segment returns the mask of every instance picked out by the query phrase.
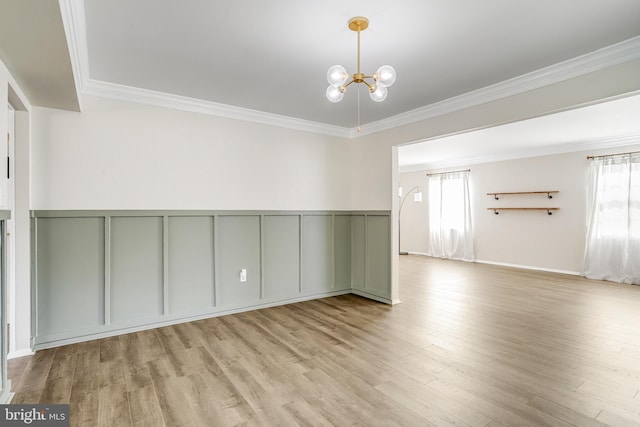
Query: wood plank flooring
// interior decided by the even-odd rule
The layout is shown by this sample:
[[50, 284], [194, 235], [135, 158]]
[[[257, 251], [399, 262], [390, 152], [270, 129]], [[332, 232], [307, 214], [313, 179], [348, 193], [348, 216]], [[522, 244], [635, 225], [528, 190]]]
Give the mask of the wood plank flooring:
[[13, 403], [70, 403], [72, 426], [230, 426], [239, 425], [486, 426], [639, 426], [640, 418], [640, 286], [622, 285], [567, 276], [403, 255], [401, 259], [401, 304], [391, 307], [351, 295], [323, 299], [199, 321], [40, 351], [29, 357], [13, 360], [8, 363], [15, 393]]

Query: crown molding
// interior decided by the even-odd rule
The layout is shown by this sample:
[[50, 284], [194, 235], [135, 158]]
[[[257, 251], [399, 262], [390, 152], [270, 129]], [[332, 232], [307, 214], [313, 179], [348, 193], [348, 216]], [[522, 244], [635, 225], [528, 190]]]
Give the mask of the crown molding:
[[[512, 96], [594, 72], [640, 58], [640, 35], [627, 40], [535, 71], [501, 82], [470, 92], [422, 107], [382, 120], [366, 124], [361, 126], [361, 132], [356, 136], [362, 136], [417, 122]], [[355, 129], [351, 134], [355, 136]]]
[[351, 138], [352, 133], [350, 129], [296, 118], [186, 97], [122, 85], [91, 79], [89, 67], [85, 13], [83, 0], [59, 0], [60, 8], [71, 60], [79, 103], [83, 95], [92, 95], [166, 108], [199, 113], [215, 116], [246, 121], [314, 133], [345, 138]]
[[382, 120], [362, 125], [359, 133], [356, 128], [347, 128], [223, 104], [90, 79], [84, 5], [83, 0], [59, 0], [60, 8], [68, 44], [76, 88], [80, 103], [82, 95], [92, 95], [211, 115], [345, 138], [356, 138], [421, 121], [515, 95], [546, 86], [640, 58], [640, 36], [609, 46], [563, 62], [470, 92], [422, 107]]
[[350, 138], [349, 129], [285, 116], [193, 98], [101, 81], [90, 79], [86, 79], [83, 94], [108, 98], [165, 108], [174, 109], [245, 121], [296, 130], [345, 138]]
[[84, 8], [84, 4], [82, 0], [59, 0], [59, 5], [64, 29], [67, 42], [76, 91], [80, 111], [82, 111], [82, 95], [84, 91], [84, 85], [89, 76], [88, 50], [86, 40], [86, 25]]
[[558, 144], [542, 147], [537, 147], [521, 150], [516, 150], [504, 153], [480, 156], [463, 157], [448, 161], [428, 163], [399, 167], [399, 173], [417, 172], [421, 171], [454, 168], [472, 165], [519, 159], [562, 154], [592, 150], [597, 150], [613, 148], [618, 148], [640, 144], [640, 134], [632, 134], [603, 139], [598, 139], [574, 141], [562, 144]]

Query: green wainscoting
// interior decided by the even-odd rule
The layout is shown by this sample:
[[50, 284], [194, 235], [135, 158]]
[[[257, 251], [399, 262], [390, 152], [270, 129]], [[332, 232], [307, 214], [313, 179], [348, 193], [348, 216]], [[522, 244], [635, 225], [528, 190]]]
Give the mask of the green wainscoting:
[[[32, 211], [33, 260], [32, 306], [34, 350], [191, 320], [346, 293], [354, 293], [384, 302], [391, 303], [391, 284], [390, 213], [385, 211]], [[240, 271], [247, 271], [246, 281], [240, 281]]]
[[7, 296], [7, 253], [6, 246], [8, 242], [7, 235], [7, 220], [11, 220], [11, 211], [2, 209], [0, 212], [0, 404], [9, 404], [14, 394], [11, 391], [11, 381], [8, 377], [7, 357], [8, 349], [8, 337]]

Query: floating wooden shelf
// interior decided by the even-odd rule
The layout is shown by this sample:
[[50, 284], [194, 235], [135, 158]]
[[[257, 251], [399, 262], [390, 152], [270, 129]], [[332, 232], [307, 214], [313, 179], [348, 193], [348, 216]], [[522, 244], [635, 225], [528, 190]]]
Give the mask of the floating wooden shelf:
[[[487, 208], [487, 210], [493, 210], [496, 215], [498, 215], [500, 210], [508, 210], [512, 211], [517, 210], [521, 210], [528, 211], [526, 210], [546, 211], [548, 215], [552, 215], [552, 211], [556, 211], [560, 209], [556, 207], [490, 207], [492, 208]], [[499, 193], [502, 194], [504, 193]]]
[[555, 190], [551, 191], [540, 191], [518, 192], [501, 192], [487, 193], [487, 195], [491, 195], [494, 196], [495, 200], [499, 200], [499, 196], [502, 195], [516, 195], [537, 194], [546, 194], [548, 199], [551, 199], [553, 194], [559, 193], [559, 191]]

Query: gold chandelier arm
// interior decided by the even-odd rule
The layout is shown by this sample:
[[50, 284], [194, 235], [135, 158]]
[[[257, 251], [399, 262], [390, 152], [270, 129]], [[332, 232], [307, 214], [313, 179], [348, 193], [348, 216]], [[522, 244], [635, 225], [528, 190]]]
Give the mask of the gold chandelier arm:
[[341, 87], [345, 89], [347, 88], [345, 87], [347, 87], [353, 83], [354, 83], [354, 80], [353, 79], [346, 84]]
[[370, 92], [374, 92], [376, 88], [375, 85], [373, 85], [364, 80], [361, 82], [363, 83], [368, 87]]

